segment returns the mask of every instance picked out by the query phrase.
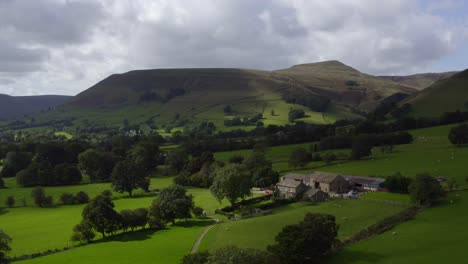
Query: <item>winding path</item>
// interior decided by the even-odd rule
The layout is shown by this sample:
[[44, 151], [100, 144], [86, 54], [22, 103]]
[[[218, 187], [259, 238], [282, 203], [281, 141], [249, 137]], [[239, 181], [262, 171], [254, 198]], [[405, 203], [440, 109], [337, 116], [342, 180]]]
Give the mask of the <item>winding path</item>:
[[217, 219], [212, 219], [216, 222], [215, 223], [207, 227], [203, 232], [198, 238], [193, 247], [191, 251], [191, 254], [197, 253], [201, 243], [205, 236], [215, 225], [219, 223], [219, 220]]

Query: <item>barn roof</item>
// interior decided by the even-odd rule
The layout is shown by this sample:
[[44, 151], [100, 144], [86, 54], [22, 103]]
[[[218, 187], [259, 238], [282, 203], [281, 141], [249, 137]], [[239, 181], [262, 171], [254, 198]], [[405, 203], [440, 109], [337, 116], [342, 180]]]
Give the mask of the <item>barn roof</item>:
[[301, 184], [303, 183], [300, 181], [295, 180], [293, 179], [289, 179], [287, 178], [281, 181], [282, 182], [277, 183], [277, 186], [288, 187], [290, 187], [295, 188]]

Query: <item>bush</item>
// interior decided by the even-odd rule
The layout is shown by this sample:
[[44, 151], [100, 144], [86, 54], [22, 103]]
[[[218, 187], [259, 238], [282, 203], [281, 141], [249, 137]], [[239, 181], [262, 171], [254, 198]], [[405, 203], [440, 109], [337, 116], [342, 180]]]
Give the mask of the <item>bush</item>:
[[16, 202], [14, 197], [12, 196], [8, 196], [5, 203], [7, 207], [11, 208], [15, 205], [15, 201]]
[[428, 174], [420, 174], [415, 177], [413, 182], [408, 186], [410, 196], [413, 202], [417, 203], [424, 206], [429, 206], [438, 201], [444, 194], [442, 187], [438, 181], [434, 178]]
[[192, 213], [193, 213], [195, 217], [202, 217], [204, 214], [204, 209], [198, 206], [196, 206], [192, 209]]
[[60, 198], [60, 202], [61, 200], [62, 204], [67, 205], [71, 205], [75, 203], [75, 198], [73, 194], [69, 193], [63, 193]]
[[75, 199], [77, 204], [83, 204], [88, 203], [90, 199], [87, 193], [86, 193], [82, 191], [79, 192], [75, 195]]

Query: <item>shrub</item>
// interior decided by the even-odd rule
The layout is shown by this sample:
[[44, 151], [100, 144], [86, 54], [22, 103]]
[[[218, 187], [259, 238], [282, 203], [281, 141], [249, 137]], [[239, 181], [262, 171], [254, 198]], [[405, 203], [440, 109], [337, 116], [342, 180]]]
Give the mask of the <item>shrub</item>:
[[82, 191], [78, 192], [75, 196], [75, 202], [78, 204], [83, 204], [88, 203], [90, 199], [87, 193], [86, 193]]
[[62, 204], [67, 205], [71, 205], [75, 203], [75, 198], [73, 194], [69, 193], [63, 193], [60, 198], [60, 202], [61, 200]]

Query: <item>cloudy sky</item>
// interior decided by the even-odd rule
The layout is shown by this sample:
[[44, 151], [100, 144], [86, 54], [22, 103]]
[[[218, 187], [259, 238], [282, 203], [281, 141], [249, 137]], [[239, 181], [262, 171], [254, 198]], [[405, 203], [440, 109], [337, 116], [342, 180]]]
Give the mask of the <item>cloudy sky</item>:
[[277, 69], [286, 68], [294, 64], [336, 59], [367, 73], [378, 74], [410, 74], [419, 72], [456, 70], [468, 68], [468, 0], [436, 0], [432, 1], [416, 0], [326, 0], [160, 0], [0, 0], [0, 92], [15, 95], [60, 94], [74, 95], [113, 73], [120, 73], [135, 69], [189, 67], [233, 67], [265, 69]]

